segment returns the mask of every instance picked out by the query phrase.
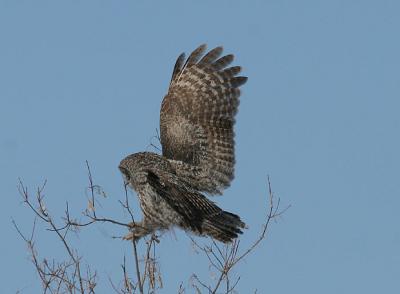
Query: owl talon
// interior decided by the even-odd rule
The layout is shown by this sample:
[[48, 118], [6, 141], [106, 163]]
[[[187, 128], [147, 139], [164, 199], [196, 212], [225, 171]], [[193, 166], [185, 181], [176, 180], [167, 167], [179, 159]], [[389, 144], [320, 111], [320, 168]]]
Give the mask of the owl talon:
[[149, 242], [154, 241], [158, 244], [160, 243], [160, 241], [157, 235], [156, 234], [152, 234], [151, 239], [150, 238]]
[[130, 227], [130, 232], [122, 238], [124, 239], [122, 240], [134, 240], [136, 241], [145, 236], [151, 233], [151, 232], [140, 223], [139, 223], [132, 222], [127, 225]]

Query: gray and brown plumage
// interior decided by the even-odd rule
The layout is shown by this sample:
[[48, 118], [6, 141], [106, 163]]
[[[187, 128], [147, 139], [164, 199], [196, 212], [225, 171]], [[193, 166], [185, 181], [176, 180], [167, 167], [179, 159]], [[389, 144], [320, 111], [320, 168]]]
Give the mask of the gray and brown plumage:
[[233, 54], [220, 57], [224, 48], [218, 47], [205, 54], [206, 46], [201, 44], [185, 61], [185, 55], [181, 54], [176, 61], [167, 95], [163, 98], [160, 114], [160, 131], [162, 150], [162, 155], [149, 152], [143, 152], [130, 155], [121, 161], [119, 168], [125, 177], [125, 181], [137, 192], [143, 214], [143, 220], [132, 225], [131, 233], [126, 238], [139, 238], [157, 230], [166, 230], [176, 226], [200, 235], [207, 235], [223, 242], [230, 242], [240, 234], [245, 225], [237, 215], [224, 211], [201, 193], [205, 193], [209, 195], [222, 194], [223, 189], [229, 186], [234, 176], [235, 155], [234, 150], [234, 132], [235, 116], [238, 109], [240, 92], [239, 87], [247, 81], [247, 77], [237, 76], [241, 70], [240, 66], [227, 67], [234, 59]]

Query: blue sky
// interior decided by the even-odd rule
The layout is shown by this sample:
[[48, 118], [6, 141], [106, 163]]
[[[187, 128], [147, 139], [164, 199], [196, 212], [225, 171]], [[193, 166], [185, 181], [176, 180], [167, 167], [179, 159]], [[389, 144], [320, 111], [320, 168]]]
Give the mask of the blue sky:
[[[87, 183], [85, 160], [90, 162], [95, 180], [109, 195], [102, 201], [104, 214], [126, 219], [117, 203], [123, 196], [122, 179], [117, 167], [120, 160], [129, 153], [146, 150], [159, 122], [159, 106], [167, 89], [175, 59], [183, 51], [189, 52], [201, 43], [208, 43], [210, 47], [224, 44], [225, 52], [236, 54], [236, 64], [241, 65], [250, 81], [244, 86], [236, 128], [236, 178], [223, 197], [213, 198], [224, 208], [241, 215], [249, 226], [241, 241], [246, 245], [255, 239], [263, 221], [267, 189], [266, 178], [270, 175], [273, 189], [283, 205], [292, 206], [271, 228], [266, 242], [237, 268], [242, 277], [238, 287], [239, 294], [256, 290], [261, 293], [398, 293], [400, 289], [400, 213], [400, 138], [400, 38], [399, 1], [143, 1], [3, 1], [0, 5], [0, 190], [3, 202], [0, 207], [2, 239], [1, 244], [0, 293], [39, 293], [40, 286], [24, 244], [12, 227], [11, 218], [15, 219], [26, 233], [30, 231], [33, 216], [21, 203], [17, 190], [19, 176], [32, 191], [47, 178], [46, 199], [49, 210], [61, 216], [67, 200], [76, 216], [86, 205], [85, 190]], [[131, 253], [129, 244], [109, 238], [115, 234], [125, 234], [120, 228], [99, 225], [83, 231], [73, 242], [99, 275], [99, 293], [110, 293], [109, 276], [118, 280], [122, 257]], [[210, 278], [205, 258], [195, 254], [186, 235], [177, 230], [163, 236], [158, 251], [165, 286], [161, 293], [175, 293], [181, 281], [187, 286], [191, 272]], [[37, 245], [42, 256], [59, 258], [59, 246], [53, 233], [37, 229]]]

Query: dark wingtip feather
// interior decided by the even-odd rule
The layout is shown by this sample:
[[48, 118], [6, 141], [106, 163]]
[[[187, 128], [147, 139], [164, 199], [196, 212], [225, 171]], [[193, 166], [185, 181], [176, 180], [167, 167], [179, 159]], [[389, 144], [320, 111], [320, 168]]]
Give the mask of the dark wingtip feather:
[[213, 62], [218, 58], [219, 58], [223, 51], [223, 47], [221, 46], [219, 46], [209, 51], [199, 62], [201, 64], [209, 64]]
[[230, 67], [223, 70], [223, 72], [226, 76], [230, 77], [234, 77], [235, 76], [241, 72], [241, 66], [232, 66], [234, 67]]
[[205, 233], [209, 235], [215, 239], [220, 241], [224, 243], [228, 243], [231, 242], [241, 234], [243, 233], [241, 229], [247, 228], [245, 224], [238, 215], [226, 211], [222, 211], [218, 214], [207, 218], [203, 224], [203, 229]]
[[194, 64], [197, 63], [201, 56], [204, 52], [206, 50], [207, 46], [206, 44], [202, 44], [193, 51], [188, 58], [185, 66], [189, 66]]
[[171, 80], [171, 82], [182, 69], [184, 62], [185, 57], [185, 53], [181, 53], [183, 54], [180, 54], [176, 61], [173, 71], [172, 77]]
[[248, 78], [243, 76], [238, 76], [240, 77], [235, 77], [230, 80], [231, 83], [233, 87], [239, 87], [244, 84], [246, 83]]
[[234, 56], [233, 54], [229, 54], [222, 57], [215, 61], [213, 64], [214, 69], [218, 71], [221, 70], [227, 66], [234, 60]]

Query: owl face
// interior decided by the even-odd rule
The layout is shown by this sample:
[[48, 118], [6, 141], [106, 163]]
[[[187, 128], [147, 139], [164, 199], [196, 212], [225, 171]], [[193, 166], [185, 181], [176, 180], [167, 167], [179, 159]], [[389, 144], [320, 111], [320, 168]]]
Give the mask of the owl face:
[[138, 172], [143, 169], [143, 164], [141, 164], [142, 160], [141, 159], [140, 153], [136, 153], [138, 154], [133, 154], [128, 156], [121, 161], [119, 166], [119, 170], [120, 170], [124, 178], [125, 183], [133, 183]]

